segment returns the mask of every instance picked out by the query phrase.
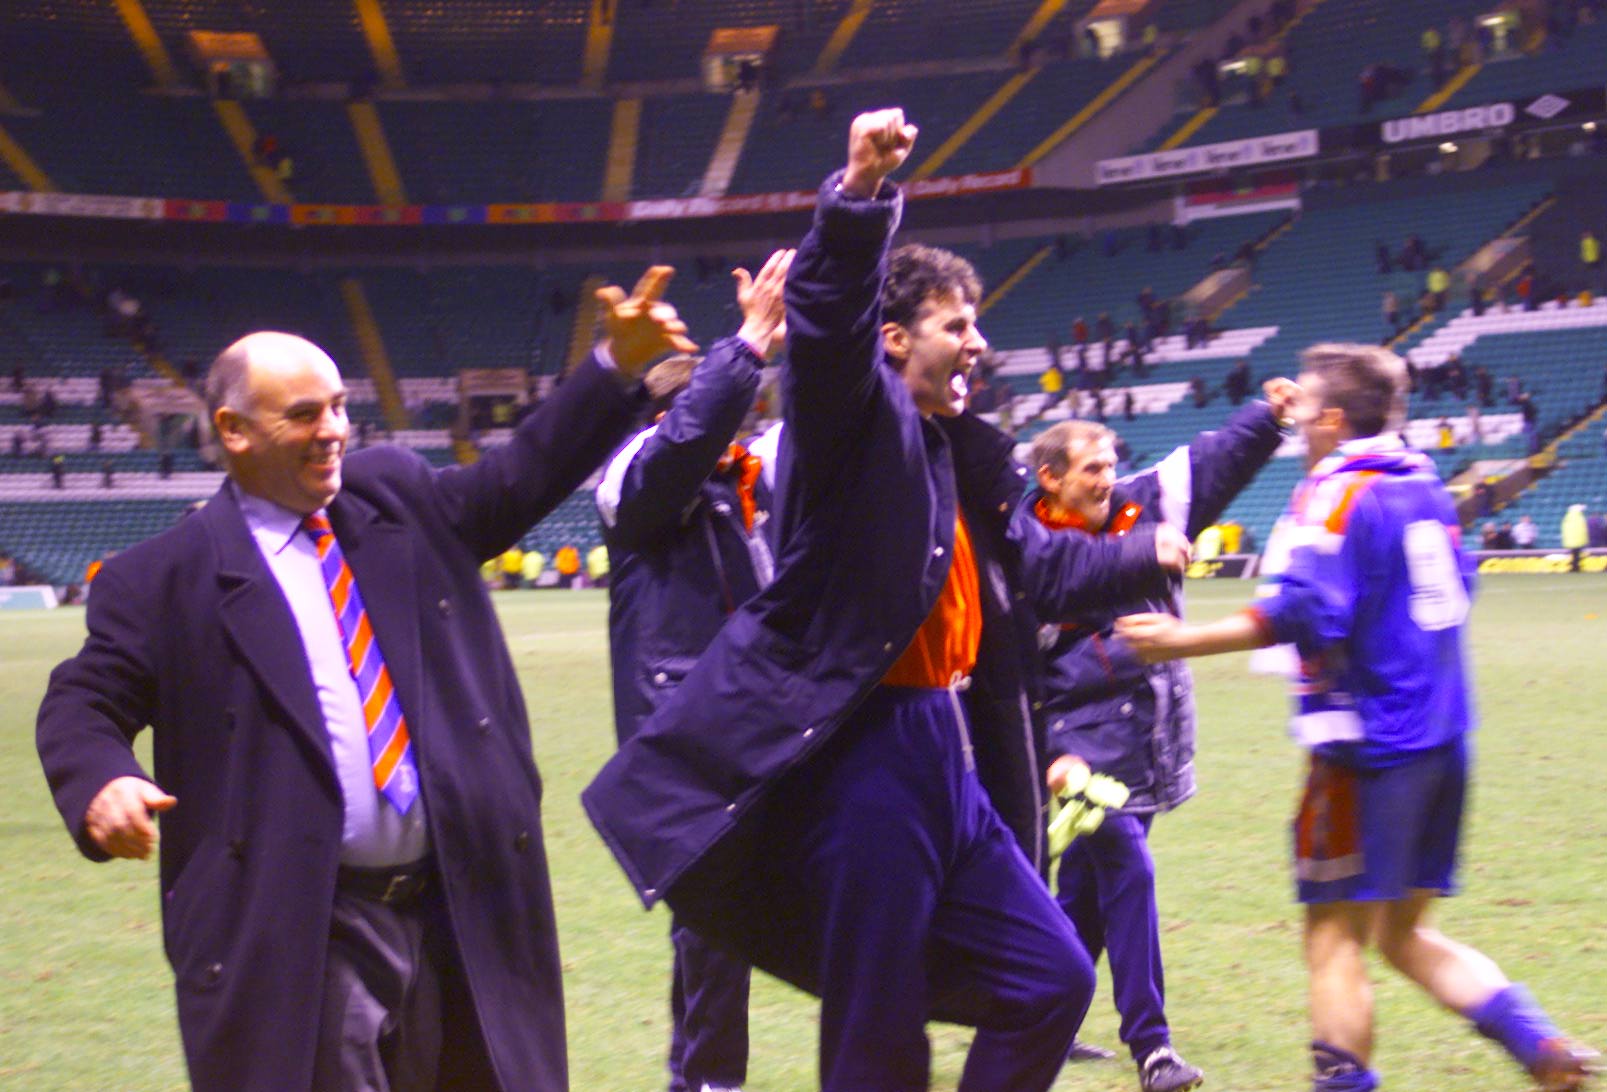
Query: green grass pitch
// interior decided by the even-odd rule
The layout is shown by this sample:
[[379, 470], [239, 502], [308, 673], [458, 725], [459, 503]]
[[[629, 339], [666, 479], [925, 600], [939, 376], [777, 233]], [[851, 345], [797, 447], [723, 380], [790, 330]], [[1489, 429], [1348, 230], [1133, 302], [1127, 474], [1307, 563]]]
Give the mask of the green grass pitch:
[[[1598, 576], [1505, 576], [1485, 581], [1472, 630], [1481, 720], [1474, 798], [1463, 851], [1463, 896], [1447, 902], [1441, 920], [1448, 932], [1486, 950], [1516, 979], [1526, 981], [1571, 1034], [1607, 1046], [1607, 795], [1607, 581]], [[0, 1090], [171, 1090], [185, 1087], [169, 974], [161, 952], [154, 864], [91, 865], [76, 855], [48, 798], [33, 747], [32, 722], [51, 667], [74, 650], [83, 635], [81, 611], [0, 614]], [[1296, 796], [1301, 756], [1284, 737], [1282, 684], [1247, 675], [1242, 655], [1198, 663], [1201, 794], [1155, 827], [1170, 1014], [1177, 1046], [1224, 1092], [1287, 1092], [1309, 1086], [1299, 933], [1287, 869], [1286, 824]], [[662, 1089], [667, 1020], [668, 915], [645, 914], [578, 807], [577, 793], [613, 748], [603, 594], [595, 592], [503, 593], [497, 598], [532, 713], [535, 750], [547, 787], [545, 816], [564, 958], [573, 1087], [591, 1092]], [[1391, 1092], [1504, 1091], [1528, 1084], [1496, 1048], [1379, 969], [1377, 1063]], [[802, 1092], [815, 1086], [816, 1006], [810, 999], [759, 975], [752, 1007], [751, 1092]], [[1137, 1086], [1132, 1066], [1121, 1060], [1067, 1068], [1056, 1092], [1129, 1092]], [[934, 1027], [933, 1088], [954, 1088], [968, 1036], [961, 1028]], [[1190, 585], [1191, 615], [1212, 618], [1246, 601], [1252, 584], [1199, 582]], [[1104, 970], [1084, 1037], [1116, 1047], [1116, 1024]]]

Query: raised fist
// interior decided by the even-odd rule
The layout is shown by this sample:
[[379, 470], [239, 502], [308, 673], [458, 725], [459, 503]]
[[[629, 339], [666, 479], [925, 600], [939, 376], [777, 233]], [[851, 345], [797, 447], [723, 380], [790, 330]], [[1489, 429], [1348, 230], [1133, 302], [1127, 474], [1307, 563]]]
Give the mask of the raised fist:
[[884, 179], [904, 162], [912, 150], [918, 131], [917, 127], [906, 123], [902, 109], [897, 107], [859, 114], [851, 123], [847, 166], [841, 188], [851, 196], [866, 198], [874, 196]]

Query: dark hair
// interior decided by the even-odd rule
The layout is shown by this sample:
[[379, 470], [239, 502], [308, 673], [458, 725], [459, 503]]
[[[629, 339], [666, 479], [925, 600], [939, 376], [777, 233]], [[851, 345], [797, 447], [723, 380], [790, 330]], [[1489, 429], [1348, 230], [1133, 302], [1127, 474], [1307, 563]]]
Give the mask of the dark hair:
[[908, 328], [914, 324], [922, 303], [957, 293], [964, 302], [974, 305], [981, 302], [982, 285], [972, 263], [950, 251], [920, 244], [907, 244], [896, 249], [889, 255], [887, 273], [881, 293], [882, 319]]
[[1321, 407], [1340, 409], [1352, 434], [1358, 437], [1375, 436], [1405, 420], [1407, 380], [1405, 364], [1399, 355], [1381, 347], [1359, 344], [1324, 343], [1310, 347], [1301, 355], [1301, 371], [1320, 382]]
[[678, 395], [689, 385], [692, 374], [701, 358], [684, 354], [670, 357], [653, 366], [643, 379], [644, 386], [651, 399], [652, 410], [655, 414], [667, 412]]
[[1069, 420], [1056, 423], [1038, 435], [1032, 442], [1031, 455], [1033, 472], [1045, 467], [1056, 477], [1065, 475], [1071, 468], [1070, 450], [1074, 445], [1080, 448], [1090, 443], [1103, 442], [1114, 443], [1115, 433], [1105, 426], [1094, 422], [1079, 420]]

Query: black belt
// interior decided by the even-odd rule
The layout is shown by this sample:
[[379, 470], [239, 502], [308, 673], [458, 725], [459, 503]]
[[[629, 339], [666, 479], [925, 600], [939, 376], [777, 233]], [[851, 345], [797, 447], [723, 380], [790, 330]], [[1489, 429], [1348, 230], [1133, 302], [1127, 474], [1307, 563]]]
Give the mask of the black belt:
[[337, 890], [392, 907], [406, 907], [415, 903], [432, 887], [435, 869], [428, 858], [408, 864], [386, 867], [372, 867], [340, 866], [337, 873]]

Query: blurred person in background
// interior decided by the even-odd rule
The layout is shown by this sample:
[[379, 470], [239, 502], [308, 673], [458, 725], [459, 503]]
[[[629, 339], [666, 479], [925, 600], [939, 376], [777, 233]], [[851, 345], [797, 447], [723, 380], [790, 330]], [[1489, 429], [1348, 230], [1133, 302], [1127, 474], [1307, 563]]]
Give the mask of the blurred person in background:
[[[673, 357], [656, 365], [644, 379], [656, 417], [611, 460], [595, 495], [606, 547], [599, 547], [611, 572], [609, 627], [616, 735], [622, 746], [671, 694], [735, 609], [770, 583], [774, 567], [766, 532], [774, 470], [773, 437], [765, 445], [738, 445], [737, 434], [759, 390], [765, 365], [784, 340], [783, 285], [794, 254], [783, 249], [772, 254], [755, 278], [744, 269], [734, 271], [742, 323], [734, 335], [715, 342], [705, 358]], [[669, 1092], [738, 1091], [747, 1078], [749, 966], [672, 916], [671, 1039], [668, 1058]], [[769, 467], [753, 447], [770, 451]]]
[[1455, 893], [1458, 848], [1470, 766], [1468, 736], [1474, 727], [1465, 637], [1476, 565], [1463, 546], [1456, 508], [1428, 457], [1404, 447], [1393, 434], [1406, 414], [1406, 374], [1399, 356], [1371, 345], [1315, 345], [1303, 355], [1295, 417], [1307, 444], [1307, 472], [1269, 546], [1268, 583], [1251, 606], [1220, 621], [1188, 625], [1169, 612], [1128, 616], [1116, 631], [1146, 663], [1285, 645], [1295, 700], [1290, 733], [1310, 751], [1309, 775], [1294, 825], [1295, 877], [1305, 911], [1304, 944], [1309, 977], [1314, 1092], [1371, 1092], [1380, 1082], [1370, 1065], [1374, 1038], [1373, 997], [1365, 955], [1370, 947], [1430, 996], [1507, 1050], [1545, 1092], [1571, 1092], [1590, 1083], [1594, 1055], [1564, 1038], [1523, 986], [1511, 982], [1487, 956], [1438, 932], [1432, 921], [1435, 899]]
[[[1113, 631], [1122, 614], [1160, 610], [1182, 615], [1182, 582], [1179, 576], [1161, 593], [1075, 614], [1042, 628], [1038, 644], [1042, 650], [1049, 786], [1058, 791], [1071, 765], [1082, 764], [1125, 783], [1133, 795], [1094, 832], [1073, 842], [1058, 862], [1058, 900], [1092, 958], [1107, 950], [1121, 1037], [1138, 1069], [1141, 1092], [1174, 1092], [1199, 1085], [1204, 1074], [1173, 1051], [1167, 1018], [1154, 869], [1147, 838], [1155, 815], [1169, 811], [1195, 795], [1195, 718], [1192, 677], [1184, 664], [1145, 665]], [[1071, 421], [1054, 424], [1033, 440], [1031, 460], [1037, 484], [1024, 501], [1023, 515], [1062, 535], [1121, 537], [1141, 526], [1168, 525], [1192, 540], [1200, 538], [1278, 449], [1297, 391], [1288, 379], [1272, 379], [1264, 385], [1267, 400], [1242, 408], [1220, 430], [1204, 432], [1148, 470], [1117, 479], [1114, 431], [1092, 422]], [[1101, 1053], [1100, 1048], [1078, 1043], [1072, 1059]]]

